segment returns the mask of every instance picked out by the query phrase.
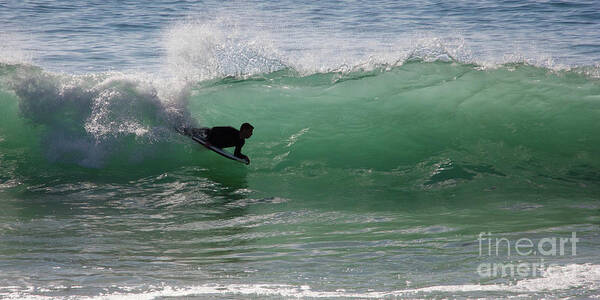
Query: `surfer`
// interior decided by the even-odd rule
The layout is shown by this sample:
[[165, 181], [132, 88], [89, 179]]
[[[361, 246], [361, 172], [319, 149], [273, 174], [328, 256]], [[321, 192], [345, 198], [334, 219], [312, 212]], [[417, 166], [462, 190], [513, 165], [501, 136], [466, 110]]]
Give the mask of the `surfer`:
[[239, 130], [236, 129], [230, 126], [224, 126], [208, 128], [194, 128], [186, 130], [186, 134], [197, 135], [202, 135], [206, 137], [206, 139], [210, 145], [221, 148], [235, 147], [234, 155], [249, 162], [249, 158], [240, 152], [245, 143], [245, 139], [252, 137], [254, 127], [248, 123], [243, 123]]

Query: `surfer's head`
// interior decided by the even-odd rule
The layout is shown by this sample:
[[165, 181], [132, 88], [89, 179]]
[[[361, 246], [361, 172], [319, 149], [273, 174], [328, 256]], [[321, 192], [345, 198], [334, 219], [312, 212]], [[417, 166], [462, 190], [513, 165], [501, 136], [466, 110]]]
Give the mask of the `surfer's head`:
[[254, 127], [251, 124], [247, 123], [243, 123], [240, 128], [240, 137], [244, 139], [246, 139], [252, 136]]

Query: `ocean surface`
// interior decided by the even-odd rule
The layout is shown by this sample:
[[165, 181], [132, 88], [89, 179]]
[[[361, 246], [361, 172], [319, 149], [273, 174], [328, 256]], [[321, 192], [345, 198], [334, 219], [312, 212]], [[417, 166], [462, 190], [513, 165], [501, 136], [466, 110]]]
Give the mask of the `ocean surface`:
[[[185, 299], [551, 298], [600, 297], [600, 1], [594, 1], [278, 1], [0, 1], [0, 299]], [[256, 128], [242, 151], [252, 159], [248, 166], [221, 157], [173, 131], [177, 126], [238, 126], [247, 121]]]

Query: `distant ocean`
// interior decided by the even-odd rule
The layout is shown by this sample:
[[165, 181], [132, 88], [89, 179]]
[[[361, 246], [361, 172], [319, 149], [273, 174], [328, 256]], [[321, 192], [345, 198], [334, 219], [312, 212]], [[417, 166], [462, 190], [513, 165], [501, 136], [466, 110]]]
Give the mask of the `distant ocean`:
[[[287, 1], [0, 1], [0, 299], [230, 299], [507, 298], [591, 298], [600, 296], [600, 1]], [[172, 130], [181, 126], [235, 126], [249, 121], [256, 129], [242, 150], [252, 161], [248, 166], [223, 158]]]

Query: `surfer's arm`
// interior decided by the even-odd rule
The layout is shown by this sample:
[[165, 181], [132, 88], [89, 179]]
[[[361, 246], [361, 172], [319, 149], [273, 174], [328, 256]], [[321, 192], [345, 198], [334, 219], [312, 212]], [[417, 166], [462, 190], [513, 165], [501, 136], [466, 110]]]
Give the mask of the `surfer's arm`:
[[234, 156], [241, 158], [245, 160], [249, 161], [249, 158], [245, 155], [241, 153], [241, 149], [243, 145], [243, 144], [239, 145], [236, 145], [234, 153]]
[[240, 145], [236, 145], [234, 153], [235, 156], [241, 158], [247, 158], [246, 156], [241, 153], [241, 150], [242, 146]]

